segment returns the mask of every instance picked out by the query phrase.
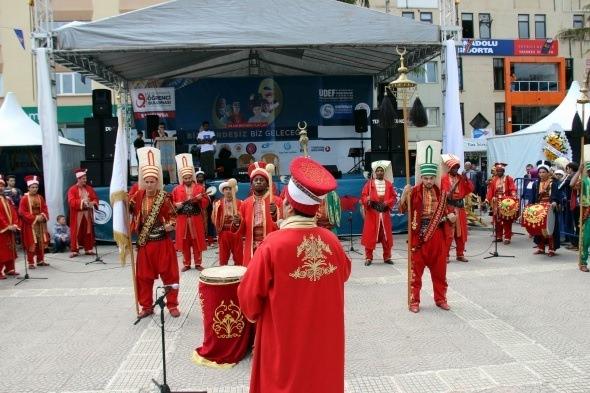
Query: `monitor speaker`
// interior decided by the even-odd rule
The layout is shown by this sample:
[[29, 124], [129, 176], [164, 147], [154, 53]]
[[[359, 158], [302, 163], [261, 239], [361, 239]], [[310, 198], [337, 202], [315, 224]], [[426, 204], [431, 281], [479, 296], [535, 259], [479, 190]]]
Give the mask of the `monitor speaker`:
[[354, 111], [354, 117], [355, 131], [358, 133], [366, 133], [368, 130], [368, 124], [367, 111], [364, 109], [359, 109]]
[[153, 139], [153, 135], [157, 132], [160, 120], [159, 116], [157, 115], [147, 115], [145, 118], [146, 126], [145, 135], [144, 135], [146, 139]]
[[[392, 171], [394, 177], [405, 177], [405, 157], [404, 150], [395, 150], [390, 153], [388, 152], [377, 152], [373, 151], [365, 153], [365, 171], [371, 172], [371, 165], [373, 161], [384, 160], [391, 160], [392, 164]], [[413, 176], [414, 170], [412, 163], [410, 163], [411, 167], [411, 173]]]
[[96, 89], [92, 91], [92, 95], [93, 117], [112, 117], [112, 104], [111, 91], [107, 89]]

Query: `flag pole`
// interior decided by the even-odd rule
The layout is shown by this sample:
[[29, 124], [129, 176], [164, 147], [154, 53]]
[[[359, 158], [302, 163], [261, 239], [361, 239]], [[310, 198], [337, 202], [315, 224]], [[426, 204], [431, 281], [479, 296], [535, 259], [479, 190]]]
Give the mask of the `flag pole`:
[[126, 224], [129, 236], [129, 242], [131, 262], [132, 281], [133, 283], [134, 295], [136, 314], [139, 314], [138, 289], [137, 284], [136, 268], [135, 264], [136, 262], [133, 244], [132, 237], [131, 227], [129, 217], [129, 201], [127, 197], [125, 201], [126, 207]]

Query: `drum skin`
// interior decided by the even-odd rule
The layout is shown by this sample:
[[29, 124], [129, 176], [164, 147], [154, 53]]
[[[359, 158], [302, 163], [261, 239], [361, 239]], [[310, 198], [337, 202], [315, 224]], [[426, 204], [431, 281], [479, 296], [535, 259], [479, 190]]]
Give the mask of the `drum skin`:
[[511, 220], [515, 220], [518, 214], [519, 206], [519, 202], [517, 198], [511, 197], [504, 197], [499, 201], [498, 208], [499, 214], [502, 219], [507, 221]]
[[524, 208], [522, 216], [522, 225], [531, 236], [540, 236], [547, 237], [552, 236], [555, 223], [555, 216], [550, 204], [548, 203], [539, 203], [537, 204], [529, 204]]

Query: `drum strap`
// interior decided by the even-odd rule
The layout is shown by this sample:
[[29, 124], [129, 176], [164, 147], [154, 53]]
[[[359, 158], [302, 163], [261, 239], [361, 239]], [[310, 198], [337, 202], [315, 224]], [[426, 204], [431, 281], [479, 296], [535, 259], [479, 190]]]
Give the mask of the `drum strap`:
[[161, 208], [165, 200], [166, 195], [166, 191], [160, 191], [155, 199], [151, 210], [148, 216], [143, 225], [137, 241], [138, 246], [143, 246], [146, 244], [148, 236], [154, 225]]

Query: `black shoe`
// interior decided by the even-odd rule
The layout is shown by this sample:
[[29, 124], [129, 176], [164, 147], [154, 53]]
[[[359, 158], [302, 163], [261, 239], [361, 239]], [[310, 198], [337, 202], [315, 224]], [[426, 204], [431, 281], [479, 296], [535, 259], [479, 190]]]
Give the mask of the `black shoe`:
[[392, 265], [395, 263], [390, 259], [386, 260], [384, 260], [385, 265], [386, 264]]
[[367, 259], [364, 264], [366, 266], [370, 266], [372, 264], [372, 260]]

